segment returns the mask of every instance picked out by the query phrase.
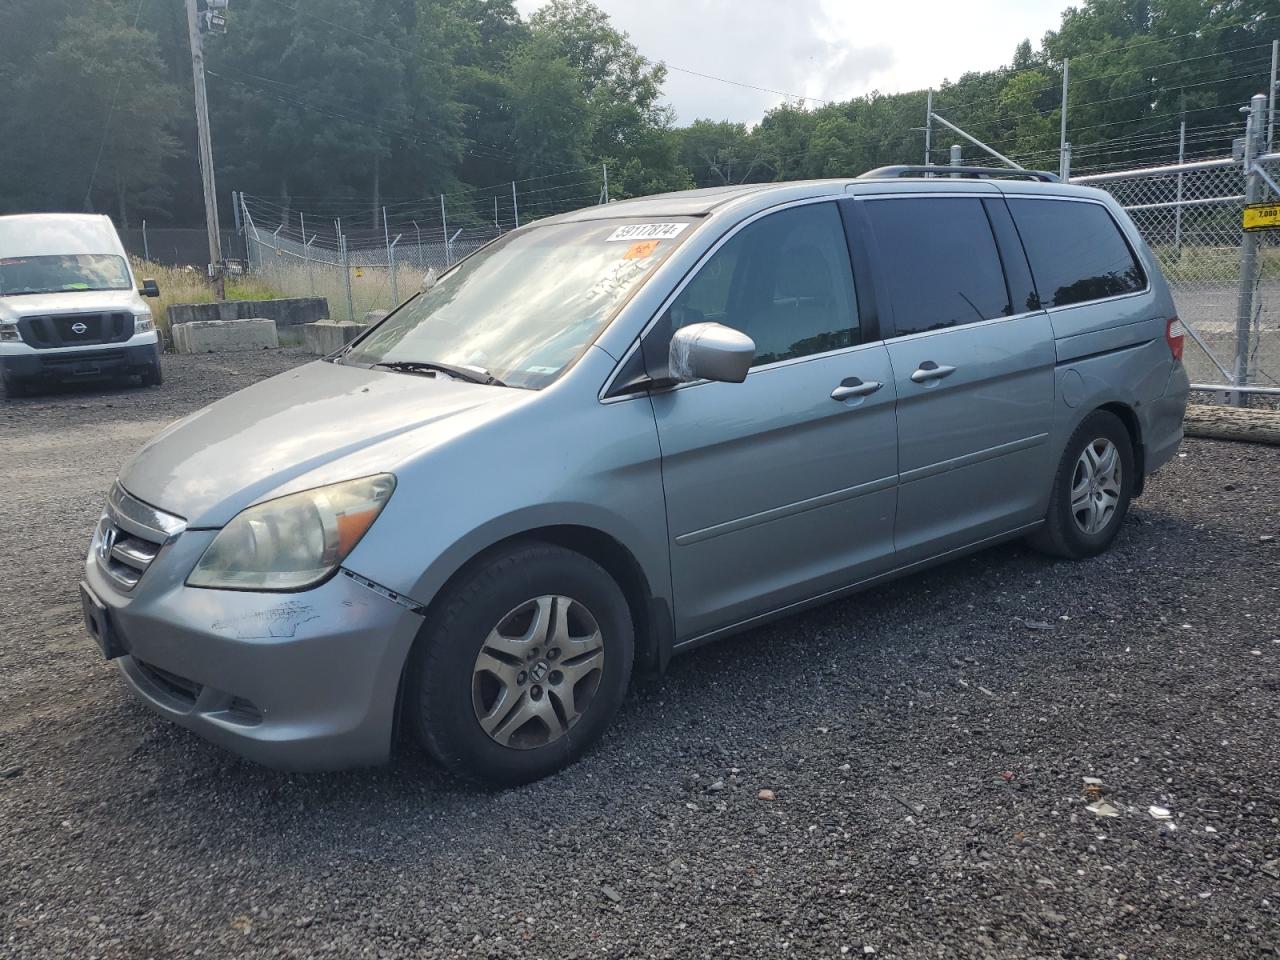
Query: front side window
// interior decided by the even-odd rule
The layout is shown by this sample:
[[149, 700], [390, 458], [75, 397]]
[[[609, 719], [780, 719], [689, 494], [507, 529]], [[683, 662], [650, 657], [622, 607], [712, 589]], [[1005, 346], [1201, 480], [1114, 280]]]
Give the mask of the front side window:
[[865, 207], [877, 240], [881, 269], [889, 289], [897, 337], [1007, 316], [1013, 312], [992, 228], [980, 199], [968, 197], [922, 197], [866, 201]]
[[1146, 278], [1129, 245], [1105, 207], [1098, 203], [1014, 198], [1007, 201], [1027, 254], [1041, 304], [1045, 308], [1058, 307], [1135, 292], [1146, 287]]
[[119, 255], [101, 254], [81, 254], [77, 255], [47, 255], [0, 258], [0, 295], [6, 296], [98, 290], [127, 290], [132, 288], [132, 282], [125, 259]]
[[704, 264], [672, 304], [664, 318], [670, 331], [698, 322], [718, 322], [747, 334], [756, 344], [755, 366], [847, 347], [857, 342], [858, 318], [850, 260], [841, 218], [835, 203], [825, 202], [795, 207], [769, 215], [747, 225], [720, 247]]
[[659, 224], [617, 219], [536, 226], [504, 236], [470, 256], [430, 288], [409, 301], [340, 359], [348, 364], [443, 364], [483, 371], [509, 386], [537, 389], [549, 384], [587, 348], [622, 304], [693, 229], [690, 218], [670, 218]]

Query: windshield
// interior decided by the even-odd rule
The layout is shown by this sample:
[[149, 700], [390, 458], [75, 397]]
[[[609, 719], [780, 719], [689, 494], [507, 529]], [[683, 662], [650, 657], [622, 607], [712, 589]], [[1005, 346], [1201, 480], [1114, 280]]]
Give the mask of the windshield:
[[585, 350], [622, 303], [685, 236], [692, 221], [687, 218], [654, 223], [616, 220], [543, 225], [506, 235], [481, 249], [401, 308], [341, 359], [350, 364], [433, 363], [479, 368], [509, 386], [539, 389], [552, 381]]
[[0, 295], [12, 295], [94, 290], [126, 290], [132, 288], [132, 282], [124, 258], [117, 255], [103, 254], [81, 254], [77, 255], [53, 255], [18, 257], [0, 259]]

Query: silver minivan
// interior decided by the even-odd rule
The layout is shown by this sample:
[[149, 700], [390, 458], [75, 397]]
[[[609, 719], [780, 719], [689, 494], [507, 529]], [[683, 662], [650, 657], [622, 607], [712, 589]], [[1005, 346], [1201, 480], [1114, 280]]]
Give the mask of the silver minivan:
[[1147, 476], [1176, 455], [1188, 387], [1175, 308], [1156, 260], [1110, 196], [1035, 173], [1014, 180], [978, 170], [944, 178], [916, 168], [887, 168], [857, 179], [738, 186], [649, 197], [584, 209], [514, 230], [462, 261], [341, 352], [240, 391], [164, 430], [123, 467], [92, 541], [81, 592], [88, 628], [137, 694], [157, 712], [248, 758], [298, 770], [383, 762], [403, 727], [446, 768], [492, 783], [528, 782], [573, 762], [610, 724], [635, 669], [662, 669], [672, 654], [1001, 541], [1023, 537], [1053, 555], [1084, 559], [1109, 547]]

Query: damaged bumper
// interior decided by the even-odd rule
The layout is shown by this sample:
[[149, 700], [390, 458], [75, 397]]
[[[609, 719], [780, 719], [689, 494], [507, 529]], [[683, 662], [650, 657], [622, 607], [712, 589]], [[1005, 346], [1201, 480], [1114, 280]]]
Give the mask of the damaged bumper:
[[213, 537], [214, 531], [188, 531], [167, 546], [132, 592], [121, 593], [101, 570], [92, 548], [84, 569], [88, 588], [104, 607], [106, 620], [123, 654], [115, 660], [134, 693], [153, 710], [229, 750], [265, 765], [290, 770], [334, 769], [385, 762], [390, 753], [398, 689], [404, 664], [422, 618], [415, 606], [343, 570], [318, 588], [294, 594], [245, 592], [191, 588], [182, 581]]

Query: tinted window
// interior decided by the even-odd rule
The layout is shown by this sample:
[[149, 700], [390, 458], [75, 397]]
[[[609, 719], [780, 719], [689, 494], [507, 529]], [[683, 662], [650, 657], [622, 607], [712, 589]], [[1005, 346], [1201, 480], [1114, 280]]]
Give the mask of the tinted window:
[[1011, 199], [1009, 205], [1028, 256], [1042, 307], [1062, 306], [1136, 291], [1145, 287], [1146, 281], [1141, 268], [1115, 222], [1103, 206], [1095, 203], [1028, 199]]
[[708, 260], [668, 309], [671, 330], [693, 323], [709, 321], [725, 324], [749, 335], [757, 346], [755, 366], [850, 346], [855, 342], [858, 323], [850, 261], [841, 218], [833, 202], [800, 206], [764, 217], [739, 231]]
[[1010, 315], [1009, 297], [992, 229], [982, 205], [978, 198], [912, 198], [868, 201], [865, 207], [877, 239], [881, 265], [892, 304], [896, 335], [900, 336]]

